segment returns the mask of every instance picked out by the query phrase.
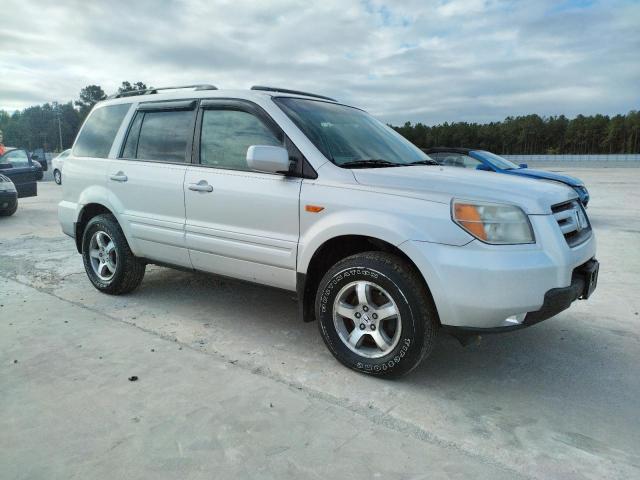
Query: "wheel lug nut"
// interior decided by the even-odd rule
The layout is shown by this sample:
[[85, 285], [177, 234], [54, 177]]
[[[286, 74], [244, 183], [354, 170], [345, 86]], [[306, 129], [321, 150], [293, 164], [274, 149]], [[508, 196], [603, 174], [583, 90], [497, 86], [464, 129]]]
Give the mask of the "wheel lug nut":
[[363, 306], [363, 311], [367, 312], [369, 310], [368, 306], [364, 305], [366, 306]]
[[373, 312], [372, 317], [374, 320], [378, 318], [378, 316], [375, 312], [374, 314]]
[[373, 324], [371, 324], [370, 327], [371, 330], [374, 331], [376, 330], [376, 326]]
[[360, 329], [363, 330], [365, 329], [365, 324], [363, 323], [362, 322], [359, 326]]
[[355, 315], [356, 318], [360, 318], [361, 316], [362, 315], [358, 312], [356, 312]]

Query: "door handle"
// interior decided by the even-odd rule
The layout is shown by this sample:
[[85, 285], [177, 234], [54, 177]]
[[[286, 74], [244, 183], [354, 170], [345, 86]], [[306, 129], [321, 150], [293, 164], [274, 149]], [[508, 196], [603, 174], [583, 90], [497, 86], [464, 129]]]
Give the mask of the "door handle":
[[122, 171], [120, 171], [115, 174], [110, 175], [110, 179], [114, 181], [121, 182], [125, 182], [129, 179], [128, 178]]
[[206, 180], [201, 180], [197, 183], [191, 183], [188, 188], [193, 191], [204, 192], [212, 192], [213, 190], [213, 186], [209, 185]]

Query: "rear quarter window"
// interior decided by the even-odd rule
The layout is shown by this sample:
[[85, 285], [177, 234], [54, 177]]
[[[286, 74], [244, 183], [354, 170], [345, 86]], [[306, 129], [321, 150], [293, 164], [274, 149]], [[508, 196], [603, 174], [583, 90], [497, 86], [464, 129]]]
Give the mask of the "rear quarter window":
[[93, 111], [85, 123], [81, 131], [73, 149], [74, 156], [87, 157], [107, 158], [116, 135], [121, 124], [131, 105], [132, 104], [120, 104], [98, 108]]

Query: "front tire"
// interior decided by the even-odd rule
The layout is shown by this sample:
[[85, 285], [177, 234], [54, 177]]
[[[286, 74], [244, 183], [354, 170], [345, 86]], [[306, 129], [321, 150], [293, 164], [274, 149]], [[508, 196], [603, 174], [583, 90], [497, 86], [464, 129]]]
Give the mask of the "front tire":
[[430, 294], [419, 275], [410, 264], [398, 256], [381, 252], [367, 252], [345, 258], [332, 267], [320, 282], [316, 298], [316, 315], [323, 340], [333, 355], [346, 366], [360, 372], [380, 376], [398, 377], [412, 371], [432, 351], [437, 333], [438, 323], [437, 313]]
[[61, 185], [61, 174], [60, 170], [56, 169], [55, 169], [53, 173], [54, 180], [56, 184]]
[[131, 292], [140, 285], [145, 273], [145, 263], [133, 255], [124, 234], [115, 218], [109, 214], [102, 214], [91, 219], [85, 227], [82, 242], [82, 254], [85, 270], [94, 287], [104, 293], [117, 295]]

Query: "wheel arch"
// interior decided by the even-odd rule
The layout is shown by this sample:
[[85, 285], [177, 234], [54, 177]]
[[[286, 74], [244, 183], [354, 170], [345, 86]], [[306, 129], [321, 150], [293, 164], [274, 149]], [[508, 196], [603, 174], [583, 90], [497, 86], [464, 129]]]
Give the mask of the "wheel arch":
[[82, 238], [87, 224], [91, 219], [100, 214], [110, 214], [115, 216], [112, 211], [101, 203], [89, 203], [82, 207], [79, 213], [74, 227], [75, 233], [75, 241], [78, 253], [82, 253]]
[[315, 320], [315, 311], [314, 307], [317, 288], [322, 278], [329, 269], [339, 261], [352, 255], [369, 251], [378, 251], [393, 254], [405, 260], [421, 279], [430, 297], [432, 295], [426, 280], [413, 260], [397, 246], [385, 240], [373, 236], [363, 235], [339, 235], [326, 240], [316, 249], [307, 264], [304, 272], [297, 272], [296, 285], [299, 304], [299, 315], [304, 322], [310, 322]]

